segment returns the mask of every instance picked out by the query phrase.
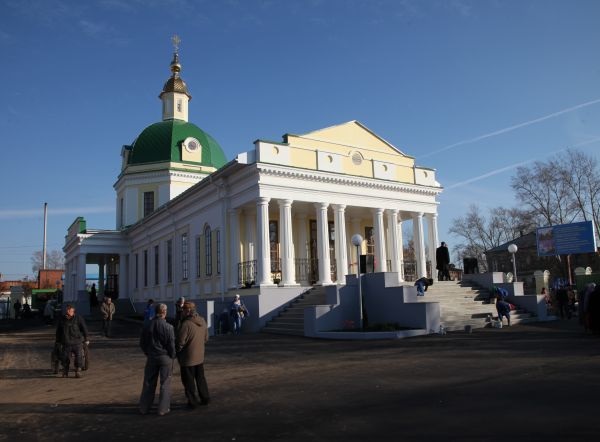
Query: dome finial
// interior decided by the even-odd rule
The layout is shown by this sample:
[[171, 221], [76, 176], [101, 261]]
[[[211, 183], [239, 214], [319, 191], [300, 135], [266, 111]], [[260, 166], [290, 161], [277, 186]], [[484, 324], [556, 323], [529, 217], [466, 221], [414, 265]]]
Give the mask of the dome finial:
[[174, 52], [177, 53], [178, 53], [179, 45], [181, 42], [181, 40], [178, 35], [177, 36], [176, 34], [171, 37], [172, 44], [173, 42]]
[[179, 45], [181, 42], [181, 40], [178, 35], [174, 34], [171, 38], [171, 39], [174, 49], [173, 59], [171, 63], [171, 73], [172, 71], [174, 77], [178, 77], [180, 70], [181, 72], [181, 66], [179, 62], [178, 55]]

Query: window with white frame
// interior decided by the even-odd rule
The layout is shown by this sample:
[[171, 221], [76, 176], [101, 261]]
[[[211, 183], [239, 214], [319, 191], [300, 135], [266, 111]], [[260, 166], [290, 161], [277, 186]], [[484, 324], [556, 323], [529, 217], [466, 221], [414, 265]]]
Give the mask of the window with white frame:
[[170, 238], [167, 242], [167, 282], [172, 284], [173, 280], [173, 258], [172, 253], [173, 249], [172, 245], [172, 241]]
[[182, 275], [182, 279], [187, 280], [189, 276], [188, 261], [188, 237], [186, 232], [181, 235], [181, 255]]
[[212, 276], [212, 240], [211, 236], [212, 234], [210, 227], [206, 226], [204, 230], [205, 250], [205, 276]]
[[144, 250], [144, 287], [147, 287], [148, 285], [148, 249]]
[[159, 246], [155, 244], [154, 249], [154, 283], [155, 285], [159, 285], [159, 280], [160, 282], [159, 276], [160, 272], [159, 261]]
[[196, 268], [196, 277], [201, 277], [201, 236], [197, 236], [196, 238], [195, 245]]
[[154, 211], [154, 192], [150, 191], [151, 192], [144, 192], [143, 197], [143, 215], [144, 217], [150, 214]]
[[220, 230], [215, 231], [216, 251], [216, 271], [217, 275], [221, 275], [221, 247]]
[[135, 255], [135, 288], [138, 289], [139, 287], [139, 255], [137, 252]]

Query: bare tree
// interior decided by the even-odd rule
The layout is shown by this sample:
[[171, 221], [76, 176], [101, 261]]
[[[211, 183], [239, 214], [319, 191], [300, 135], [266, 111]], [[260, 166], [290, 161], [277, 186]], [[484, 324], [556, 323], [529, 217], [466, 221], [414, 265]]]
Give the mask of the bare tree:
[[597, 160], [592, 156], [576, 150], [570, 149], [566, 153], [561, 155], [553, 163], [559, 172], [560, 177], [572, 194], [576, 206], [581, 218], [585, 221], [593, 221], [597, 232], [599, 231], [600, 223], [600, 173]]
[[[46, 268], [56, 270], [60, 269], [64, 269], [64, 255], [61, 251], [57, 250], [54, 250], [47, 252], [46, 261]], [[32, 266], [32, 271], [35, 273], [41, 269], [43, 265], [43, 251], [36, 251], [31, 258]]]
[[518, 168], [516, 175], [512, 177], [511, 186], [515, 192], [517, 199], [531, 211], [541, 217], [539, 225], [548, 225], [563, 224], [572, 222], [580, 216], [580, 211], [572, 191], [562, 175], [559, 159], [546, 162], [537, 161], [530, 167], [523, 166]]
[[[485, 251], [498, 246], [513, 239], [520, 234], [530, 231], [536, 226], [531, 213], [517, 209], [508, 209], [501, 207], [490, 209], [489, 214], [486, 218], [477, 205], [471, 205], [465, 216], [454, 219], [449, 232], [461, 238], [463, 242], [457, 245], [454, 252], [460, 263], [464, 257], [472, 257], [481, 258]], [[485, 260], [480, 260], [480, 271], [487, 271]]]
[[581, 220], [592, 220], [596, 228], [596, 232], [600, 232], [600, 171], [596, 159], [590, 155], [574, 150], [569, 151], [545, 162], [536, 162], [530, 167], [519, 167], [510, 184], [523, 208], [506, 209], [501, 207], [491, 209], [486, 217], [476, 205], [471, 206], [465, 216], [453, 220], [449, 232], [461, 238], [463, 242], [454, 249], [460, 263], [463, 257], [480, 257], [485, 251], [510, 241], [516, 237], [532, 231], [539, 226], [565, 224]]

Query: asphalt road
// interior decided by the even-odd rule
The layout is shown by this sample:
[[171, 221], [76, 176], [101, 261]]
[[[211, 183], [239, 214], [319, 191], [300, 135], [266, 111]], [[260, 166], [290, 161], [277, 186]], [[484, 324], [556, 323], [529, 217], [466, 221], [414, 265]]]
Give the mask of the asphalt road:
[[600, 337], [585, 335], [574, 319], [542, 324], [517, 325], [510, 328], [474, 330], [472, 334], [458, 333], [385, 341], [331, 341], [261, 334], [214, 337], [208, 342], [205, 368], [212, 401], [210, 405], [194, 411], [187, 410], [176, 362], [173, 383], [172, 412], [164, 417], [137, 414], [145, 359], [137, 346], [140, 324], [116, 320], [113, 339], [99, 336], [100, 323], [92, 321], [91, 366], [82, 379], [56, 377], [49, 369], [54, 328], [36, 323], [0, 323], [0, 441], [158, 441], [334, 441], [341, 440], [446, 441], [596, 441], [600, 436]]

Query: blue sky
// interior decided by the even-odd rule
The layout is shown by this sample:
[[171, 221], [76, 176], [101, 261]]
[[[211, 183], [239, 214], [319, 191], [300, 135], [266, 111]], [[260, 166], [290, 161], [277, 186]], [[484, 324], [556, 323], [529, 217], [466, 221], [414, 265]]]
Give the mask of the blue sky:
[[280, 140], [284, 133], [303, 133], [356, 119], [418, 161], [419, 165], [437, 169], [437, 180], [446, 188], [439, 199], [439, 233], [451, 247], [458, 241], [447, 233], [453, 219], [462, 215], [473, 202], [484, 208], [515, 205], [509, 181], [518, 163], [545, 159], [573, 145], [600, 158], [600, 2], [592, 0], [472, 0], [197, 0], [0, 0], [0, 82], [3, 86], [0, 114], [2, 173], [0, 216], [0, 272], [6, 280], [32, 275], [30, 258], [43, 244], [43, 203], [48, 202], [47, 249], [61, 250], [68, 227], [77, 216], [85, 217], [90, 228], [112, 229], [115, 225], [115, 194], [112, 187], [120, 170], [120, 146], [131, 143], [143, 128], [161, 119], [159, 94], [170, 73], [171, 35], [179, 34], [182, 76], [191, 91], [190, 120], [212, 135], [225, 150], [228, 161], [240, 152], [251, 149], [254, 139]]

